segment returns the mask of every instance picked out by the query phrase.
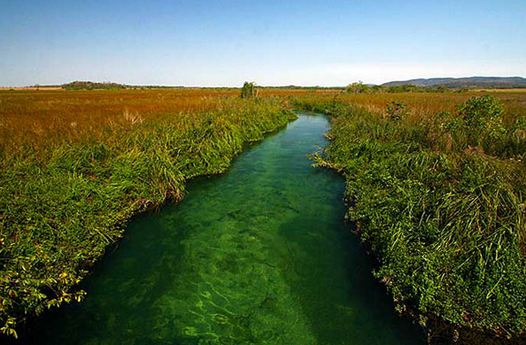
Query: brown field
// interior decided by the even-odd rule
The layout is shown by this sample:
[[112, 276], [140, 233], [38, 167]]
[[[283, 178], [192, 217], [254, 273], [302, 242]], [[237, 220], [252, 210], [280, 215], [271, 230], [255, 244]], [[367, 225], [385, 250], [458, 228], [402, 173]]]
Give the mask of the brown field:
[[58, 86], [37, 86], [17, 87], [4, 87], [0, 86], [0, 91], [4, 90], [15, 91], [51, 91], [64, 90], [62, 87]]
[[[177, 89], [133, 89], [110, 91], [78, 91], [48, 90], [0, 91], [0, 151], [16, 151], [22, 146], [30, 146], [34, 149], [60, 143], [88, 138], [95, 140], [108, 135], [108, 127], [123, 129], [133, 125], [138, 122], [150, 121], [161, 116], [186, 113], [197, 113], [221, 109], [221, 103], [228, 98], [237, 98], [240, 90], [232, 88], [191, 88]], [[400, 101], [406, 103], [414, 119], [430, 116], [440, 111], [451, 111], [470, 97], [487, 93], [490, 91], [474, 91], [458, 93], [397, 93], [349, 94], [337, 89], [302, 89], [262, 88], [259, 93], [261, 97], [281, 97], [285, 99], [292, 97], [318, 97], [330, 100], [335, 98], [365, 107], [367, 110], [378, 113], [384, 112], [387, 104], [392, 101]], [[507, 110], [506, 119], [513, 119], [519, 116], [526, 116], [526, 90], [499, 90], [491, 93], [501, 99]]]
[[[102, 136], [108, 126], [119, 127], [128, 127], [138, 122], [148, 121], [163, 115], [204, 112], [220, 109], [221, 103], [227, 98], [236, 98], [239, 94], [239, 89], [229, 88], [191, 88], [177, 89], [141, 89], [86, 91], [42, 90], [5, 91], [0, 89], [0, 149], [12, 151], [22, 145], [30, 145], [35, 148], [53, 143], [89, 137], [95, 140]], [[319, 94], [334, 93], [334, 90], [324, 90], [316, 91], [301, 89], [266, 88], [259, 91], [262, 97], [302, 95], [312, 93]]]
[[35, 147], [48, 145], [53, 142], [60, 142], [79, 139], [88, 136], [96, 139], [103, 135], [104, 129], [110, 126], [127, 127], [139, 122], [147, 121], [164, 114], [171, 114], [202, 111], [216, 109], [223, 98], [236, 96], [238, 91], [228, 90], [202, 90], [186, 89], [184, 90], [131, 90], [109, 91], [65, 91], [61, 90], [43, 91], [22, 91], [18, 92], [0, 91], [0, 148], [12, 149], [16, 146], [28, 144]]
[[[358, 94], [340, 93], [337, 97], [338, 100], [362, 106], [369, 111], [376, 113], [383, 113], [390, 102], [395, 101], [399, 101], [405, 103], [408, 107], [412, 118], [415, 120], [425, 117], [429, 117], [439, 112], [444, 111], [454, 112], [457, 106], [461, 104], [471, 97], [487, 94], [491, 94], [501, 100], [506, 110], [505, 121], [509, 121], [513, 120], [519, 116], [526, 116], [526, 92], [510, 91], [502, 91], [495, 92], [481, 91], [457, 92], [435, 93], [388, 93]], [[320, 97], [330, 97], [325, 95]]]
[[524, 93], [526, 92], [526, 88], [511, 88], [507, 89], [476, 89], [472, 91], [481, 92], [486, 92], [505, 93]]

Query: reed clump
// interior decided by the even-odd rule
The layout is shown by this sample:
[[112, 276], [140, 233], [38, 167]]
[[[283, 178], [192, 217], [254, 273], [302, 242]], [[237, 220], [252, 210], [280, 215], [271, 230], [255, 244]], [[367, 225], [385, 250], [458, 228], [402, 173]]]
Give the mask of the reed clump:
[[49, 308], [83, 298], [84, 294], [77, 286], [93, 264], [103, 255], [106, 248], [122, 236], [125, 223], [133, 214], [159, 205], [168, 199], [178, 201], [184, 196], [186, 180], [195, 176], [221, 173], [228, 167], [233, 157], [241, 151], [245, 143], [262, 139], [263, 135], [284, 125], [294, 117], [278, 99], [240, 100], [237, 92], [228, 90], [144, 91], [76, 91], [0, 93], [2, 136], [0, 147], [0, 306], [0, 332], [16, 337], [16, 328], [27, 318], [41, 313]]
[[[455, 95], [441, 107], [434, 103], [445, 95], [440, 94], [426, 95], [430, 99], [422, 115], [418, 116], [418, 107], [424, 105], [425, 93], [414, 98], [375, 94], [368, 100], [360, 95], [331, 97], [299, 97], [297, 107], [329, 113], [332, 118], [332, 128], [328, 135], [331, 141], [326, 150], [315, 158], [318, 165], [333, 168], [345, 174], [347, 181], [346, 196], [349, 207], [348, 215], [362, 239], [379, 260], [375, 275], [385, 284], [395, 300], [398, 311], [412, 313], [429, 331], [430, 340], [446, 337], [459, 343], [470, 343], [474, 332], [521, 343], [526, 333], [526, 173], [525, 109], [514, 110], [525, 98], [499, 99], [486, 95]], [[394, 98], [398, 103], [385, 103]], [[447, 325], [445, 332], [440, 325]]]

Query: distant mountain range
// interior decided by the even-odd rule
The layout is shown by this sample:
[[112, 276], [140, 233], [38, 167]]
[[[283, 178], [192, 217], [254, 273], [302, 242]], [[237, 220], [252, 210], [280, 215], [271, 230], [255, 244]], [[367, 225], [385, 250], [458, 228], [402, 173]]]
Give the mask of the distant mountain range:
[[382, 84], [382, 86], [392, 87], [390, 86], [413, 85], [420, 87], [433, 87], [442, 86], [450, 88], [526, 88], [526, 78], [518, 77], [467, 77], [465, 78], [444, 78], [414, 79], [403, 81], [394, 81]]

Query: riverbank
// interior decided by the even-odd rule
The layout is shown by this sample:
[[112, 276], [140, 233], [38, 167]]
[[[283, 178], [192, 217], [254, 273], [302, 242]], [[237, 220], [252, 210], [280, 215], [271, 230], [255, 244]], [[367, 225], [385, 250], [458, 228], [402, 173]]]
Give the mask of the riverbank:
[[[91, 266], [104, 254], [106, 247], [121, 237], [127, 220], [134, 214], [157, 206], [169, 199], [177, 202], [184, 196], [186, 180], [196, 176], [222, 173], [246, 143], [263, 139], [263, 135], [284, 126], [295, 117], [277, 99], [249, 100], [216, 97], [197, 99], [193, 96], [185, 98], [176, 93], [173, 103], [163, 105], [163, 98], [173, 97], [170, 93], [132, 94], [146, 98], [149, 103], [134, 103], [132, 98], [126, 103], [149, 110], [140, 112], [122, 108], [118, 103], [106, 107], [106, 117], [96, 111], [88, 113], [98, 105], [89, 100], [104, 94], [62, 93], [55, 97], [70, 97], [66, 99], [49, 98], [34, 105], [34, 122], [29, 121], [25, 113], [14, 114], [31, 102], [24, 98], [20, 104], [7, 93], [3, 110], [15, 115], [3, 117], [0, 180], [0, 256], [1, 260], [0, 299], [1, 332], [15, 337], [17, 324], [52, 307], [82, 299], [85, 293], [76, 286], [87, 274]], [[38, 119], [39, 114], [51, 111], [58, 101], [66, 115]], [[72, 107], [84, 109], [85, 117], [70, 115]], [[107, 98], [109, 102], [119, 102], [118, 94]], [[92, 116], [98, 117], [101, 121], [94, 121]]]
[[476, 124], [465, 125], [460, 121], [471, 121], [473, 114], [503, 115], [498, 102], [487, 98], [470, 100], [455, 113], [435, 113], [431, 116], [420, 117], [403, 103], [392, 102], [383, 112], [372, 112], [343, 99], [324, 97], [304, 97], [296, 104], [303, 109], [328, 113], [332, 119], [332, 128], [328, 135], [331, 142], [325, 151], [315, 157], [318, 165], [332, 168], [344, 174], [347, 180], [346, 197], [349, 204], [348, 217], [355, 223], [360, 237], [379, 261], [374, 275], [385, 284], [400, 312], [412, 314], [429, 332], [430, 342], [439, 344], [456, 342], [460, 344], [484, 343], [516, 344], [523, 342], [526, 329], [526, 272], [524, 196], [526, 192], [524, 157], [526, 144], [518, 114], [505, 114], [507, 121], [499, 125], [497, 134], [487, 130], [487, 122], [481, 122], [480, 132], [475, 133]]
[[330, 127], [326, 116], [300, 114], [296, 120], [241, 153], [224, 174], [192, 180], [188, 183], [186, 198], [176, 205], [166, 205], [156, 211], [143, 214], [129, 223], [125, 237], [118, 243], [118, 249], [105, 256], [81, 285], [88, 293], [85, 301], [52, 311], [35, 322], [28, 335], [21, 335], [21, 344], [55, 345], [120, 344], [271, 344], [298, 345], [385, 344], [424, 345], [425, 337], [420, 327], [397, 315], [385, 290], [371, 275], [371, 263], [356, 237], [348, 231], [344, 220], [345, 206], [343, 202], [344, 179], [333, 171], [313, 167], [307, 155], [327, 144], [324, 134]]

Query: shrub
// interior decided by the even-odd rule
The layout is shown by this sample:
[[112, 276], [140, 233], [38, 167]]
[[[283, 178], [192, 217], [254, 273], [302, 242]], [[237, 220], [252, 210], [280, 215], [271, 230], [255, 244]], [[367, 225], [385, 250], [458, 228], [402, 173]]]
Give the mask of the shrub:
[[387, 106], [386, 112], [387, 114], [388, 119], [396, 121], [399, 121], [403, 119], [407, 114], [407, 107], [405, 103], [397, 101], [391, 101]]
[[468, 137], [468, 144], [475, 145], [481, 145], [483, 141], [488, 138], [493, 139], [499, 138], [504, 132], [504, 128], [502, 124], [502, 116], [505, 110], [499, 100], [491, 96], [482, 96], [480, 97], [472, 97], [459, 107], [459, 116], [463, 119], [464, 125], [464, 129]]
[[355, 82], [351, 84], [350, 84], [346, 87], [345, 91], [349, 93], [370, 93], [373, 91], [371, 87], [367, 85], [360, 81], [359, 82]]
[[257, 97], [258, 93], [256, 86], [254, 82], [245, 82], [241, 90], [241, 98], [252, 98]]

